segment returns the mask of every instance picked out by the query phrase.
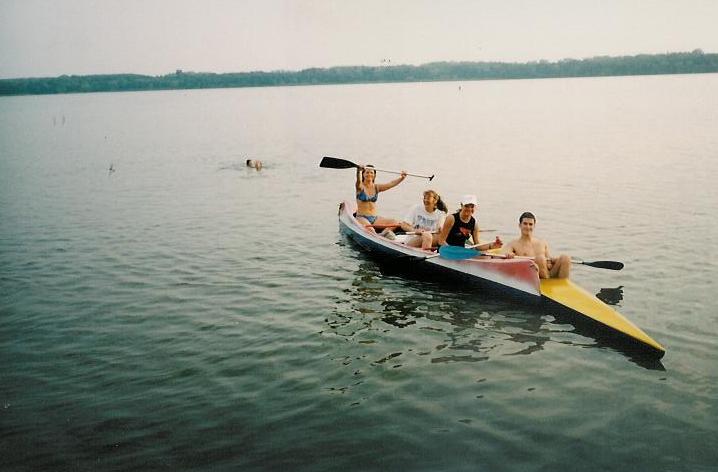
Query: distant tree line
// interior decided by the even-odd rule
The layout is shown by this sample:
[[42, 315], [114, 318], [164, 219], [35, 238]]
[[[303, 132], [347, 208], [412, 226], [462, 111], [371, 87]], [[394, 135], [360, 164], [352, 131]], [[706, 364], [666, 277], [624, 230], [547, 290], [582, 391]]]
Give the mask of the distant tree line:
[[247, 87], [332, 84], [478, 80], [640, 75], [709, 73], [718, 72], [718, 54], [707, 54], [699, 49], [689, 52], [613, 57], [603, 56], [584, 59], [565, 59], [555, 62], [542, 60], [523, 63], [485, 62], [438, 62], [415, 66], [408, 65], [388, 66], [356, 66], [325, 68], [312, 68], [299, 71], [250, 72], [244, 73], [202, 73], [178, 71], [172, 74], [157, 76], [126, 74], [71, 76], [65, 75], [53, 78], [0, 79], [0, 95], [20, 95], [151, 90]]

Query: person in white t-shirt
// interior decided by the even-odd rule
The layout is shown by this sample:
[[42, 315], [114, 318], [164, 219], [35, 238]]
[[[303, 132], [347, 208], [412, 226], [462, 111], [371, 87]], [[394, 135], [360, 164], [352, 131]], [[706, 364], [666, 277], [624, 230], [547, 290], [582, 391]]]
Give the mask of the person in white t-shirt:
[[423, 249], [430, 249], [434, 246], [438, 246], [438, 234], [442, 227], [447, 213], [447, 207], [437, 192], [433, 190], [426, 190], [423, 194], [423, 204], [418, 204], [411, 208], [400, 225], [403, 230], [411, 234], [407, 240], [406, 244], [413, 247], [420, 247]]

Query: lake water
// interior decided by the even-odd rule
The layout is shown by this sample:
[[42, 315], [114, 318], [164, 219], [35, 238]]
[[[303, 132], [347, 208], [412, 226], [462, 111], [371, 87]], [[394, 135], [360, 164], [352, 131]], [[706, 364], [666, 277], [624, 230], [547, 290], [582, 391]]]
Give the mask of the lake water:
[[[51, 470], [546, 471], [718, 471], [718, 312], [715, 251], [718, 160], [718, 74], [704, 75], [332, 86], [15, 97], [0, 99], [0, 469], [24, 471]], [[431, 183], [414, 177], [379, 197], [382, 214], [401, 216], [428, 186], [439, 191], [452, 209], [463, 193], [477, 193], [480, 202], [477, 215], [487, 238], [516, 236], [518, 214], [529, 209], [537, 215], [537, 235], [549, 240], [552, 250], [584, 258], [618, 260], [627, 265], [619, 272], [574, 266], [572, 279], [592, 293], [600, 293], [668, 350], [661, 362], [645, 364], [538, 309], [474, 293], [468, 288], [391, 272], [369, 259], [338, 233], [337, 203], [353, 195], [354, 171], [318, 168], [324, 154], [437, 177]], [[263, 160], [261, 173], [243, 166], [246, 158]], [[380, 182], [394, 177], [379, 172]]]

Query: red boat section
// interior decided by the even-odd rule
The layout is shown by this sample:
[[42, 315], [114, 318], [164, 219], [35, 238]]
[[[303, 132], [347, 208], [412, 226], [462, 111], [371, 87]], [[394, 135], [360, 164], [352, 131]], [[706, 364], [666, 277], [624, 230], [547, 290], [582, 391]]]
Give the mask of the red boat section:
[[537, 271], [531, 261], [523, 259], [497, 259], [486, 256], [464, 260], [451, 260], [439, 257], [434, 253], [416, 248], [409, 247], [399, 242], [390, 240], [381, 236], [374, 231], [361, 226], [353, 215], [356, 208], [355, 202], [345, 201], [340, 206], [339, 212], [340, 220], [345, 226], [355, 234], [362, 237], [364, 244], [368, 244], [376, 248], [382, 247], [388, 251], [416, 257], [427, 257], [426, 262], [472, 277], [493, 282], [505, 287], [516, 290], [532, 296], [541, 297], [540, 284]]

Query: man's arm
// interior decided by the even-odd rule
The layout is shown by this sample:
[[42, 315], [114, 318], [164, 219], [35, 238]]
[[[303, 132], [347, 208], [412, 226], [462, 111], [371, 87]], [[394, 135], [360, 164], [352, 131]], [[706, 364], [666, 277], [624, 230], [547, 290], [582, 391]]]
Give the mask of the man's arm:
[[517, 254], [516, 249], [514, 245], [516, 241], [515, 240], [510, 242], [502, 248], [502, 253], [508, 256], [508, 258], [512, 258]]
[[535, 264], [537, 265], [539, 273], [539, 278], [546, 279], [550, 278], [550, 273], [551, 263], [548, 257], [548, 244], [544, 241], [539, 241], [539, 243], [534, 245], [535, 259]]

